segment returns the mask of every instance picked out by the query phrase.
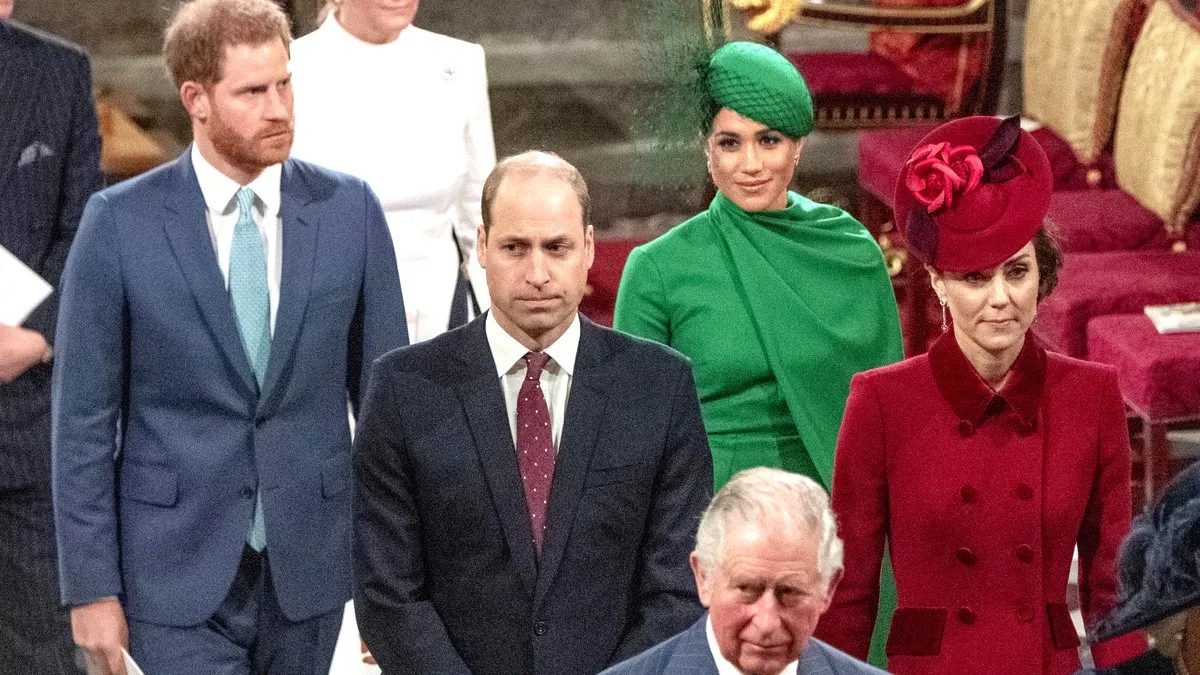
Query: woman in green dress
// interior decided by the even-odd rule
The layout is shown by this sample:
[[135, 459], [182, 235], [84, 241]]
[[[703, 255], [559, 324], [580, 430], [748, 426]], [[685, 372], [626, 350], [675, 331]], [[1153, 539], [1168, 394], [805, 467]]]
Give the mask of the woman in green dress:
[[705, 116], [708, 171], [718, 191], [708, 209], [631, 253], [622, 276], [615, 311], [614, 328], [671, 346], [691, 358], [713, 457], [715, 488], [719, 489], [736, 471], [756, 466], [778, 467], [805, 474], [830, 488], [835, 443], [852, 375], [903, 358], [896, 303], [880, 248], [864, 227], [842, 209], [812, 201], [788, 190], [807, 135], [813, 128], [813, 103], [802, 77], [789, 61], [767, 46], [734, 41], [713, 53], [704, 77], [711, 113]]
[[[713, 458], [716, 490], [740, 470], [761, 465], [806, 474], [830, 489], [834, 450], [852, 375], [903, 359], [897, 307], [880, 248], [864, 227], [844, 210], [810, 200], [788, 190], [806, 138], [813, 128], [813, 104], [805, 82], [791, 63], [768, 46], [736, 41], [715, 50], [702, 74], [703, 121], [709, 173], [718, 191], [709, 208], [651, 242], [633, 250], [624, 269], [616, 304], [614, 328], [672, 346], [691, 359]], [[871, 662], [884, 666], [883, 648], [895, 602], [890, 567], [885, 564]]]

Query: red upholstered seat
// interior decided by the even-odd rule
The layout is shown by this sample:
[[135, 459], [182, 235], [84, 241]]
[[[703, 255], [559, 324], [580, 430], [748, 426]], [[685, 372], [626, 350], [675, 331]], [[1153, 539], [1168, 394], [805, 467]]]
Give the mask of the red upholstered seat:
[[1068, 253], [1059, 276], [1059, 287], [1040, 304], [1034, 330], [1048, 347], [1077, 358], [1088, 358], [1087, 325], [1092, 318], [1115, 314], [1135, 314], [1142, 311], [1145, 305], [1200, 301], [1200, 251], [1112, 251], [1102, 252]]
[[1200, 333], [1159, 334], [1145, 314], [1122, 314], [1092, 318], [1087, 325], [1088, 356], [1092, 360], [1117, 366], [1122, 394], [1140, 412], [1156, 420], [1169, 420], [1200, 416]]
[[615, 301], [624, 265], [629, 254], [633, 248], [646, 242], [645, 240], [629, 239], [595, 239], [595, 261], [588, 274], [588, 291], [580, 303], [580, 311], [591, 320], [599, 324], [612, 327], [615, 307]]
[[872, 194], [891, 210], [894, 199], [896, 182], [904, 164], [920, 140], [935, 128], [937, 124], [928, 124], [913, 127], [871, 131], [862, 133], [859, 138], [858, 151], [858, 181], [860, 186]]
[[[1064, 250], [1070, 252], [1133, 250], [1163, 250], [1171, 248], [1172, 243], [1161, 218], [1141, 205], [1134, 197], [1119, 189], [1112, 190], [1058, 192], [1053, 195], [1047, 219], [1056, 226]], [[1190, 225], [1187, 230], [1188, 248], [1200, 248], [1200, 227]]]
[[1117, 188], [1112, 154], [1105, 150], [1092, 165], [1081, 163], [1074, 151], [1064, 139], [1048, 127], [1043, 126], [1030, 132], [1046, 153], [1050, 161], [1054, 178], [1054, 187], [1055, 191]]
[[888, 95], [935, 94], [933, 90], [921, 87], [892, 62], [874, 53], [840, 52], [810, 52], [806, 53], [788, 53], [787, 57], [801, 73], [814, 97], [829, 94]]

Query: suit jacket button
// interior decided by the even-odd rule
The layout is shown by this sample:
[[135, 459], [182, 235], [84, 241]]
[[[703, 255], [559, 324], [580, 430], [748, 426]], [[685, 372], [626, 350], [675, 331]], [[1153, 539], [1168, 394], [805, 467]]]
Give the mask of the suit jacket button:
[[1022, 622], [1031, 622], [1035, 614], [1033, 609], [1028, 603], [1019, 603], [1015, 613], [1018, 620]]
[[961, 420], [958, 424], [958, 432], [963, 438], [970, 437], [974, 432], [974, 426], [969, 420]]
[[535, 635], [540, 636], [545, 635], [548, 631], [548, 627], [544, 621], [537, 621], [534, 627], [534, 631]]
[[1033, 488], [1029, 484], [1022, 482], [1017, 485], [1015, 489], [1016, 496], [1023, 501], [1028, 501], [1032, 499], [1034, 494]]
[[968, 504], [974, 504], [978, 499], [978, 491], [973, 487], [969, 485], [961, 487], [960, 493], [963, 503]]
[[967, 607], [963, 607], [958, 610], [957, 615], [960, 622], [966, 625], [972, 625], [976, 619], [976, 613], [971, 609]]
[[1019, 560], [1024, 563], [1031, 563], [1034, 558], [1034, 552], [1030, 546], [1022, 544], [1016, 548], [1016, 555]]
[[957, 559], [964, 565], [970, 567], [975, 565], [976, 561], [976, 555], [968, 547], [961, 547], [956, 553]]

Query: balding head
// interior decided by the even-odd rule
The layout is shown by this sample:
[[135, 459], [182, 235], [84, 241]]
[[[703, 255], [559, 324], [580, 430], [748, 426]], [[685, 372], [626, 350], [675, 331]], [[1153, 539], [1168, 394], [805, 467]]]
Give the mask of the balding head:
[[504, 180], [510, 175], [526, 179], [538, 176], [542, 176], [560, 179], [570, 185], [578, 200], [583, 216], [583, 225], [585, 229], [590, 223], [590, 199], [587, 186], [578, 169], [555, 153], [535, 150], [529, 151], [502, 159], [493, 169], [484, 183], [482, 198], [482, 216], [484, 230], [489, 232], [492, 220], [492, 206]]

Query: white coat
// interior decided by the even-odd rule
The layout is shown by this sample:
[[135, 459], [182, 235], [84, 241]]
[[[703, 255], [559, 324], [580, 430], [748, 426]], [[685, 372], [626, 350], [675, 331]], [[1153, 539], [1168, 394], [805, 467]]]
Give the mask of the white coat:
[[454, 232], [469, 262], [473, 287], [481, 309], [489, 305], [484, 275], [475, 257], [476, 229], [482, 222], [480, 202], [483, 184], [495, 161], [484, 54], [478, 45], [408, 26], [394, 42], [378, 45], [363, 42], [346, 31], [331, 14], [317, 30], [293, 42], [291, 50], [296, 131], [292, 155], [366, 180], [382, 203], [393, 240], [407, 314], [409, 336], [413, 342], [428, 339], [447, 329], [453, 292], [458, 278], [458, 259], [450, 232]]

